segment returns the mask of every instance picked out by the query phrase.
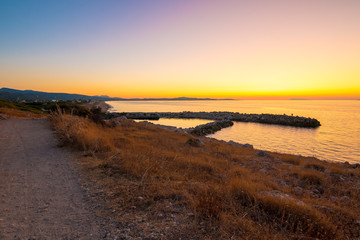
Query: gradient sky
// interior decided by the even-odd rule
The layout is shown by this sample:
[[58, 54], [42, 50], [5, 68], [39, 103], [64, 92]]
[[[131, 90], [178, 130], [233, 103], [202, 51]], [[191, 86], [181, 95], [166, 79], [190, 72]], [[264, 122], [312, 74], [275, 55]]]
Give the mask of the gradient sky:
[[189, 97], [278, 98], [306, 97], [311, 98], [360, 98], [360, 0], [303, 0], [299, 1], [259, 0], [244, 1], [238, 0], [142, 0], [121, 1], [99, 0], [34, 0], [30, 1], [10, 0], [0, 0], [0, 87], [98, 95], [102, 94], [121, 97]]

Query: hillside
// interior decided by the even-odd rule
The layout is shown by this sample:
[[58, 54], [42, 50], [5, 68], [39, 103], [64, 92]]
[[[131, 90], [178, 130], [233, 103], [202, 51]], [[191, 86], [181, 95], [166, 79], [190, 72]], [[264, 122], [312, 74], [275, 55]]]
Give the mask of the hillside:
[[79, 150], [79, 161], [88, 186], [108, 209], [103, 215], [112, 219], [119, 230], [116, 236], [120, 239], [283, 239], [356, 239], [360, 236], [359, 199], [360, 169], [358, 165], [325, 162], [314, 158], [268, 152], [204, 137], [197, 138], [181, 131], [170, 131], [148, 123], [137, 123], [125, 118], [112, 119], [99, 125], [87, 119], [59, 113], [51, 117], [54, 128], [62, 145], [68, 145]]

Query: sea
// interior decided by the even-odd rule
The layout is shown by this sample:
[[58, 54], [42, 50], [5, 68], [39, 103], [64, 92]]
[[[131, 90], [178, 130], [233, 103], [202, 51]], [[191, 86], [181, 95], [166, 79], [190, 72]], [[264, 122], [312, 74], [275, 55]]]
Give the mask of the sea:
[[[339, 162], [360, 163], [360, 100], [205, 100], [198, 100], [196, 101], [108, 101], [107, 103], [112, 106], [110, 112], [171, 112], [194, 111], [226, 111], [244, 113], [255, 113], [284, 114], [298, 116], [315, 118], [320, 121], [321, 126], [314, 129], [254, 123], [234, 122], [233, 126], [221, 130], [207, 137], [228, 141], [231, 140], [243, 144], [248, 143], [258, 149], [298, 155], [315, 157], [322, 160]], [[194, 119], [158, 119], [150, 122], [157, 124], [179, 127], [184, 128], [192, 127], [209, 122], [208, 120]]]

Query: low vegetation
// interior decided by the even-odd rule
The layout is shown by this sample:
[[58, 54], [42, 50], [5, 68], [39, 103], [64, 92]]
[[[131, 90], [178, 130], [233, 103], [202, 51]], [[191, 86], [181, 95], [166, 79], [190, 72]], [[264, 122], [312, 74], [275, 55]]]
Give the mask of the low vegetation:
[[31, 106], [24, 104], [11, 102], [3, 100], [0, 100], [0, 115], [1, 113], [4, 117], [21, 118], [39, 118], [43, 117], [43, 111], [40, 110]]
[[[124, 239], [134, 237], [154, 239], [355, 239], [360, 237], [359, 229], [360, 225], [360, 169], [350, 167], [344, 164], [323, 162], [316, 159], [284, 154], [270, 153], [260, 155], [256, 149], [231, 145], [224, 142], [206, 138], [195, 139], [190, 134], [166, 130], [148, 123], [138, 123], [125, 119], [120, 120], [117, 124], [107, 122], [95, 123], [92, 119], [66, 114], [59, 110], [51, 116], [52, 122], [62, 144], [67, 144], [82, 152], [81, 166], [86, 182], [93, 182], [89, 187], [108, 208], [98, 213], [115, 221], [116, 234]], [[195, 142], [199, 144], [189, 144]]]
[[49, 113], [56, 112], [59, 108], [64, 113], [90, 118], [97, 122], [101, 122], [101, 120], [104, 114], [99, 107], [93, 105], [97, 102], [81, 101], [75, 101], [37, 102], [23, 102], [23, 103], [0, 100], [0, 113], [8, 117], [15, 118], [41, 118], [46, 117]]

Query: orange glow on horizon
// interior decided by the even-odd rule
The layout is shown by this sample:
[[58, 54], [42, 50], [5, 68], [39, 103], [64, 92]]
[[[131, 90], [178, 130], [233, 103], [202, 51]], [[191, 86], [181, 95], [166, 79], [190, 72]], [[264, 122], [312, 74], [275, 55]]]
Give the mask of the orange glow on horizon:
[[[0, 41], [0, 87], [54, 92], [75, 93], [89, 95], [103, 95], [126, 98], [204, 97], [211, 98], [257, 99], [285, 99], [296, 98], [319, 99], [360, 99], [360, 1], [284, 1], [270, 0], [259, 3], [255, 1], [208, 1], [204, 2], [186, 1], [179, 3], [134, 5], [127, 11], [120, 0], [118, 7], [104, 4], [103, 11], [91, 11], [80, 17], [83, 9], [73, 9], [77, 14], [62, 15], [54, 14], [52, 21], [43, 21], [41, 8], [31, 7], [40, 11], [38, 15], [24, 16], [25, 21], [19, 19], [16, 6], [6, 17], [9, 25]], [[123, 10], [127, 14], [119, 14]], [[57, 14], [57, 9], [51, 9]], [[32, 33], [30, 26], [34, 28]]]

